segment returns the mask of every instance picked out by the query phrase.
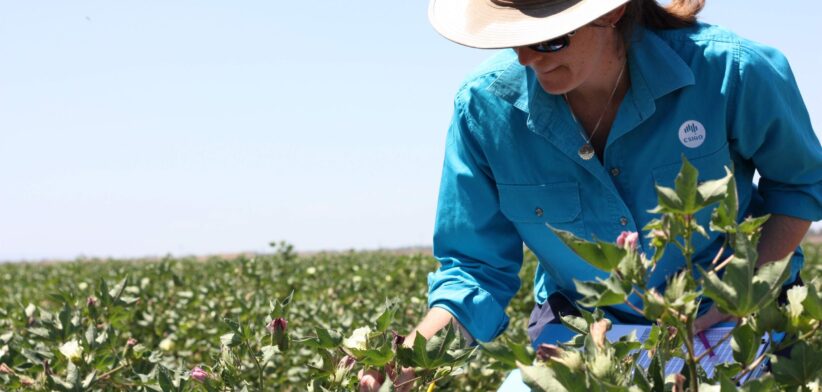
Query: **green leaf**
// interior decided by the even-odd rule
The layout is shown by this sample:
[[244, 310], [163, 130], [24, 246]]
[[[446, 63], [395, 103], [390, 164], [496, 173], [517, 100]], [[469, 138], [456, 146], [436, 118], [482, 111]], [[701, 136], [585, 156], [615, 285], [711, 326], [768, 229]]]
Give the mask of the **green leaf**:
[[158, 380], [160, 388], [161, 388], [162, 392], [173, 392], [175, 389], [168, 371], [165, 367], [159, 366], [158, 376]]
[[317, 327], [315, 330], [317, 335], [317, 339], [318, 347], [322, 348], [331, 349], [339, 347], [343, 340], [343, 336], [338, 332], [334, 330], [329, 330]]
[[524, 365], [520, 364], [519, 367], [523, 382], [531, 388], [531, 391], [550, 392], [560, 392], [569, 391], [557, 378], [555, 372], [552, 368], [540, 365], [532, 366]]
[[726, 176], [720, 179], [706, 181], [697, 187], [697, 191], [699, 196], [701, 209], [709, 205], [726, 199], [731, 187], [730, 185], [733, 181], [733, 175], [729, 169], [725, 166]]
[[626, 295], [618, 281], [613, 275], [604, 281], [600, 279], [596, 282], [584, 282], [574, 279], [577, 292], [584, 297], [577, 302], [583, 306], [588, 307], [597, 307], [615, 305], [624, 302]]
[[733, 350], [733, 356], [735, 361], [743, 365], [743, 367], [751, 363], [754, 359], [761, 343], [762, 334], [754, 330], [750, 323], [745, 323], [736, 327], [733, 331], [731, 339], [731, 346]]
[[739, 225], [738, 230], [740, 234], [750, 235], [757, 231], [770, 217], [770, 214], [754, 218], [750, 217], [747, 218]]
[[578, 334], [588, 334], [589, 329], [589, 325], [587, 321], [582, 317], [575, 316], [571, 315], [560, 315], [560, 319], [561, 323], [574, 332]]
[[682, 158], [683, 162], [680, 171], [675, 180], [675, 190], [676, 194], [682, 203], [681, 211], [677, 211], [686, 214], [692, 214], [702, 207], [698, 204], [697, 195], [698, 171], [688, 160], [683, 153]]
[[656, 192], [658, 197], [658, 207], [648, 212], [656, 214], [661, 213], [681, 213], [683, 210], [683, 202], [679, 197], [674, 189], [665, 187], [659, 185], [655, 185]]
[[397, 303], [393, 301], [386, 301], [385, 308], [383, 312], [375, 321], [376, 327], [376, 331], [381, 332], [385, 332], [393, 321], [395, 317], [396, 313], [398, 309]]
[[380, 367], [384, 366], [394, 358], [394, 352], [389, 342], [375, 349], [365, 350], [359, 360], [364, 366]]
[[236, 333], [231, 332], [233, 333], [228, 333], [221, 336], [220, 339], [222, 345], [229, 347], [234, 347], [240, 344], [241, 340], [240, 336]]
[[762, 308], [757, 314], [755, 324], [759, 333], [763, 334], [775, 330], [784, 329], [784, 325], [786, 325], [788, 321], [784, 314], [778, 309], [776, 301], [775, 301]]
[[117, 285], [108, 292], [109, 297], [112, 301], [113, 302], [118, 300], [122, 294], [126, 286], [128, 279], [128, 277], [126, 277], [121, 280]]
[[517, 368], [517, 362], [528, 365], [532, 363], [534, 359], [534, 355], [533, 350], [527, 350], [531, 347], [513, 343], [508, 339], [503, 337], [489, 343], [478, 342], [478, 344], [486, 355], [498, 361], [502, 365], [496, 369], [505, 371]]
[[802, 303], [804, 308], [808, 313], [812, 317], [817, 320], [822, 320], [822, 299], [819, 292], [814, 285], [807, 285], [807, 295], [805, 299]]
[[568, 247], [581, 258], [598, 269], [608, 272], [613, 271], [618, 265], [627, 252], [625, 249], [619, 247], [614, 244], [600, 241], [592, 242], [577, 237], [571, 232], [556, 229], [548, 225], [552, 232]]
[[820, 372], [822, 372], [822, 352], [803, 341], [801, 341], [794, 345], [788, 358], [779, 356], [775, 356], [771, 358], [772, 368], [772, 372], [777, 382], [784, 384], [796, 386], [803, 386], [820, 376]]
[[762, 267], [754, 274], [754, 260], [734, 257], [727, 267], [721, 281], [714, 272], [703, 274], [704, 278], [702, 282], [704, 295], [714, 300], [718, 308], [725, 313], [739, 317], [744, 317], [764, 307], [776, 299], [783, 283], [790, 276], [790, 255], [783, 260], [768, 263]]

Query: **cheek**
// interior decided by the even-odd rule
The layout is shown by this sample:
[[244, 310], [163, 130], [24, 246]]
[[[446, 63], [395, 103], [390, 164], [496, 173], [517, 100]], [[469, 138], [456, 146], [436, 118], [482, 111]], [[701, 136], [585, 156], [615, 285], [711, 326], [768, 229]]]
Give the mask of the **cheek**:
[[578, 85], [577, 78], [572, 68], [566, 65], [562, 65], [550, 72], [536, 75], [539, 83], [546, 92], [553, 95], [558, 95], [563, 94], [573, 89]]

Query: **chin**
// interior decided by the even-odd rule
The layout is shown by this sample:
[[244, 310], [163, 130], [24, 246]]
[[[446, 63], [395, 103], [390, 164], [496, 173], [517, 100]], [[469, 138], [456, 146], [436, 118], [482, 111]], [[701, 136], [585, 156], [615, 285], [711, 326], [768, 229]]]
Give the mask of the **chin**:
[[563, 80], [548, 80], [538, 79], [538, 81], [543, 90], [549, 94], [554, 95], [561, 95], [566, 93], [572, 90], [572, 86]]

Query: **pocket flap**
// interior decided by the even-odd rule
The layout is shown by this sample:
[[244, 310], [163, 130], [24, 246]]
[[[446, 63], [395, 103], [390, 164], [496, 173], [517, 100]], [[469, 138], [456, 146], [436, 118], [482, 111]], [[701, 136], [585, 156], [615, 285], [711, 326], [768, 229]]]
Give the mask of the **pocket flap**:
[[572, 221], [579, 216], [581, 209], [578, 186], [576, 182], [559, 183], [538, 185], [498, 185], [501, 211], [510, 221], [526, 223], [559, 223]]

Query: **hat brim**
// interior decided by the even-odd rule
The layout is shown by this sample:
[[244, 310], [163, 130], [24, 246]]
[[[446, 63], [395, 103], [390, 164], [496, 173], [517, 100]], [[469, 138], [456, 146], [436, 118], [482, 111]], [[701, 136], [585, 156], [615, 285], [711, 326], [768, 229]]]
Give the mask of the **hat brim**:
[[475, 48], [492, 49], [516, 47], [533, 44], [564, 35], [586, 25], [630, 0], [582, 0], [546, 1], [544, 5], [515, 8], [498, 5], [489, 0], [430, 0], [428, 13], [430, 24], [444, 37], [459, 44]]

